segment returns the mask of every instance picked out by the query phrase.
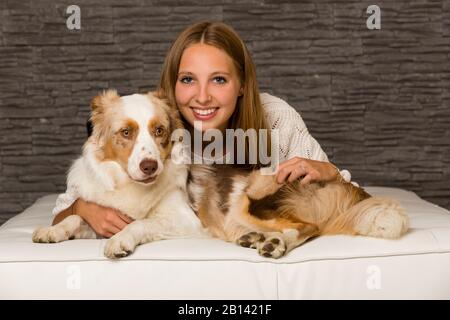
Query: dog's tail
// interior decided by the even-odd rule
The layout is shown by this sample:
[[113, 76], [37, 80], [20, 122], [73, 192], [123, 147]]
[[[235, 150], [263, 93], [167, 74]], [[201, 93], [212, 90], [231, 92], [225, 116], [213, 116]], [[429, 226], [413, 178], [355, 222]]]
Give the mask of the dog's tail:
[[345, 213], [340, 215], [330, 224], [324, 229], [324, 234], [336, 234], [341, 233], [393, 239], [401, 236], [406, 233], [409, 227], [409, 218], [404, 208], [399, 203], [392, 199], [383, 197], [371, 197], [358, 202]]

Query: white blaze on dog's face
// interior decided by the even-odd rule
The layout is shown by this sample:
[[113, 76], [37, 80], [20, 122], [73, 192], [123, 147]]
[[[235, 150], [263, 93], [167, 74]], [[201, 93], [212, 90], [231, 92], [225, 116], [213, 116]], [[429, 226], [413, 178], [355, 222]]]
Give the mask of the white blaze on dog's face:
[[136, 94], [120, 97], [111, 89], [93, 99], [91, 104], [93, 109], [92, 118], [94, 127], [93, 139], [98, 141], [99, 147], [98, 157], [100, 161], [114, 161], [120, 164], [130, 178], [138, 182], [148, 184], [155, 181], [164, 168], [164, 162], [170, 154], [172, 143], [170, 139], [170, 134], [180, 122], [168, 106], [162, 101], [156, 98], [151, 94]]

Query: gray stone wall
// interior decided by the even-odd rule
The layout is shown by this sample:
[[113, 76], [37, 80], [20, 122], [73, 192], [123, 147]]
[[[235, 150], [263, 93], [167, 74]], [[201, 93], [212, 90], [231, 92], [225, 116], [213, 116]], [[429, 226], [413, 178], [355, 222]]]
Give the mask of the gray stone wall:
[[[115, 87], [122, 95], [155, 88], [165, 54], [171, 42], [182, 29], [198, 20], [211, 19], [223, 21], [233, 26], [246, 42], [255, 59], [261, 91], [269, 92], [285, 99], [301, 113], [312, 135], [318, 140], [334, 163], [351, 171], [354, 180], [361, 184], [399, 187], [416, 192], [425, 199], [450, 209], [450, 0], [393, 1], [366, 1], [330, 0], [294, 1], [278, 0], [169, 1], [119, 0], [110, 1], [0, 0], [0, 223], [20, 212], [41, 195], [65, 191], [65, 174], [71, 162], [78, 154], [86, 136], [85, 124], [89, 111], [89, 101], [101, 89]], [[81, 7], [81, 30], [67, 30], [65, 9], [72, 3]], [[375, 4], [381, 8], [381, 30], [367, 30], [367, 6]]]

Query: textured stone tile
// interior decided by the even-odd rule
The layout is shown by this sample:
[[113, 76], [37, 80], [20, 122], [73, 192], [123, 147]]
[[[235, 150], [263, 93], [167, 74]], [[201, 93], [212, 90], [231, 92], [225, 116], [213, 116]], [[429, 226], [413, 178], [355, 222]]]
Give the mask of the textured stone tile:
[[79, 154], [86, 137], [85, 123], [89, 116], [91, 99], [103, 89], [114, 87], [122, 94], [153, 90], [157, 84], [166, 52], [179, 32], [195, 21], [210, 19], [227, 22], [241, 35], [254, 58], [260, 89], [285, 99], [300, 112], [310, 131], [335, 164], [351, 171], [354, 180], [363, 185], [382, 185], [408, 189], [433, 202], [450, 209], [450, 2], [443, 0], [380, 0], [375, 3], [381, 7], [381, 30], [366, 29], [367, 7], [372, 1], [330, 0], [295, 1], [289, 0], [221, 0], [212, 2], [204, 0], [80, 0], [75, 3], [81, 7], [81, 31], [66, 29], [66, 10], [68, 3], [58, 3], [52, 0], [24, 1], [0, 0], [0, 223], [32, 204], [39, 196], [65, 190], [65, 171]]

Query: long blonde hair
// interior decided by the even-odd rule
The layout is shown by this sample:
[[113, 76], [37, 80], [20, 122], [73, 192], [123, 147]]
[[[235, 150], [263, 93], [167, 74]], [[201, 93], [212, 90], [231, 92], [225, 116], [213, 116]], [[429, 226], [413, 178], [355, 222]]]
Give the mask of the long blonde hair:
[[[262, 129], [266, 129], [267, 135], [263, 143], [260, 139], [258, 134], [258, 149], [257, 164], [249, 167], [256, 168], [261, 166], [259, 152], [262, 143], [266, 144], [265, 149], [270, 157], [271, 150], [270, 129], [267, 125], [265, 118], [264, 111], [261, 104], [254, 63], [247, 48], [242, 40], [234, 30], [229, 26], [221, 22], [204, 21], [192, 25], [184, 30], [175, 40], [169, 50], [164, 63], [157, 92], [160, 97], [166, 99], [169, 104], [176, 107], [175, 90], [181, 58], [185, 49], [194, 44], [202, 43], [203, 44], [211, 45], [226, 52], [231, 58], [237, 71], [240, 81], [243, 86], [243, 95], [238, 97], [237, 104], [234, 112], [230, 118], [228, 128], [231, 129], [241, 129], [245, 131], [249, 129], [255, 129], [257, 133]], [[249, 147], [247, 142], [245, 148], [246, 162], [249, 158]]]

